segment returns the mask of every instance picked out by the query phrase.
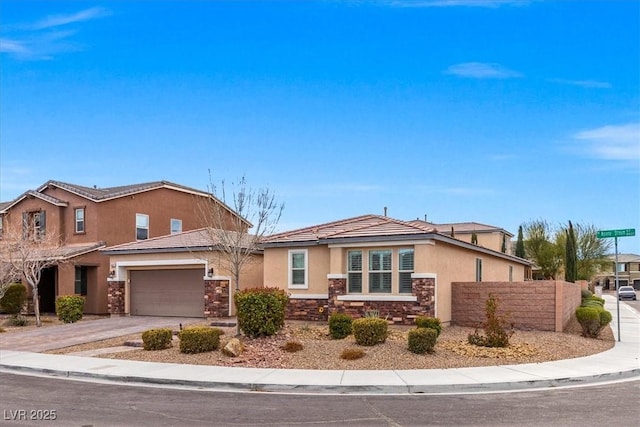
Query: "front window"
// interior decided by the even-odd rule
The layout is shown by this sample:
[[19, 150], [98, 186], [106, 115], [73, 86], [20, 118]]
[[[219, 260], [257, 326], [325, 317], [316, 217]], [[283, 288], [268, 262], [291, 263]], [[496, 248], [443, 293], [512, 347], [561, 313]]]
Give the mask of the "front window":
[[369, 293], [391, 293], [392, 277], [392, 250], [374, 250], [369, 252]]
[[149, 238], [149, 216], [145, 214], [136, 214], [136, 240], [144, 240]]
[[289, 253], [289, 287], [294, 288], [308, 288], [307, 265], [307, 250], [291, 250]]
[[87, 266], [75, 266], [75, 294], [85, 296], [87, 295]]
[[182, 232], [182, 220], [178, 219], [174, 219], [172, 218], [170, 223], [171, 229], [171, 234], [177, 234]]
[[23, 213], [23, 238], [33, 240], [38, 240], [44, 237], [46, 228], [45, 223], [46, 216], [44, 211], [34, 211]]
[[402, 249], [398, 251], [399, 265], [398, 263], [399, 277], [399, 293], [412, 293], [412, 281], [411, 276], [414, 271], [414, 249]]
[[348, 251], [348, 293], [362, 293], [362, 251]]
[[78, 233], [84, 233], [85, 231], [85, 209], [83, 208], [79, 208], [75, 209], [75, 232]]
[[513, 266], [509, 266], [509, 281], [512, 282], [513, 280]]
[[625, 272], [627, 271], [626, 267], [626, 263], [618, 263], [617, 266], [617, 271], [620, 272]]
[[476, 258], [476, 282], [481, 282], [482, 280], [482, 259], [478, 258]]

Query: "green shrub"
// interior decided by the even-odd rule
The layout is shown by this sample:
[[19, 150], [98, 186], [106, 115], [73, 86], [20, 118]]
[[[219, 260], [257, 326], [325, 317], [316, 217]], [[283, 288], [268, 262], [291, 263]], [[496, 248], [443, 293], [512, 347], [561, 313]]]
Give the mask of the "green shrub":
[[410, 330], [408, 334], [408, 347], [410, 351], [416, 354], [423, 354], [427, 352], [432, 353], [435, 346], [438, 335], [438, 330], [426, 327], [420, 327], [416, 329]]
[[583, 336], [591, 338], [597, 338], [604, 327], [608, 325], [612, 320], [612, 316], [610, 312], [601, 308], [591, 307], [585, 307], [581, 306], [576, 309], [576, 317], [581, 326]]
[[329, 318], [329, 328], [330, 336], [334, 339], [342, 339], [348, 336], [352, 333], [352, 319], [349, 315], [342, 313], [333, 313]]
[[354, 360], [359, 359], [365, 356], [365, 351], [359, 348], [345, 348], [341, 353], [340, 358], [346, 360]]
[[9, 285], [4, 295], [0, 300], [0, 309], [4, 312], [11, 315], [16, 315], [20, 313], [27, 299], [27, 291], [24, 285], [17, 283]]
[[358, 318], [352, 322], [352, 330], [357, 344], [365, 346], [371, 346], [385, 342], [388, 330], [388, 324], [386, 320], [372, 317]]
[[593, 294], [590, 290], [586, 289], [582, 289], [581, 292], [581, 298], [584, 299], [591, 297]]
[[9, 318], [5, 323], [5, 325], [10, 326], [18, 327], [27, 326], [29, 322], [27, 318], [18, 314], [19, 315], [14, 315]]
[[428, 328], [436, 330], [438, 336], [441, 334], [442, 328], [440, 319], [438, 318], [423, 316], [419, 316], [415, 318], [416, 327], [421, 328]]
[[202, 327], [192, 327], [183, 330], [179, 333], [180, 343], [180, 352], [190, 354], [207, 352], [215, 350], [219, 347], [220, 341], [220, 336], [224, 332], [218, 328]]
[[236, 292], [234, 296], [234, 300], [236, 304], [238, 325], [245, 335], [253, 338], [258, 337], [275, 335], [284, 325], [286, 309], [289, 297], [284, 290], [277, 288], [266, 288], [253, 288]]
[[303, 344], [297, 341], [287, 341], [283, 347], [281, 348], [285, 351], [291, 353], [300, 351], [304, 348]]
[[171, 347], [172, 343], [172, 330], [167, 328], [161, 328], [157, 329], [151, 329], [146, 331], [142, 333], [143, 346], [144, 350], [152, 351], [161, 350]]
[[509, 344], [509, 340], [513, 333], [513, 324], [509, 324], [507, 315], [498, 315], [497, 313], [499, 300], [490, 293], [485, 306], [486, 321], [482, 325], [484, 332], [484, 336], [478, 332], [479, 326], [475, 329], [474, 333], [468, 335], [468, 343], [478, 346], [491, 347], [507, 347]]
[[56, 313], [59, 319], [65, 323], [74, 323], [82, 319], [84, 304], [84, 299], [82, 296], [72, 295], [65, 295], [57, 298], [55, 302]]

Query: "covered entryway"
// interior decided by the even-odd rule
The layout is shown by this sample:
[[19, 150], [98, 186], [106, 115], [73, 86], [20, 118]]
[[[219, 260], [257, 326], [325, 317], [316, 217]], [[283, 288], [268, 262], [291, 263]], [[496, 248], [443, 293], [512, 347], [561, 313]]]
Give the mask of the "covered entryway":
[[130, 270], [130, 314], [141, 316], [169, 316], [192, 317], [204, 317], [204, 273], [203, 269], [168, 269], [146, 270]]

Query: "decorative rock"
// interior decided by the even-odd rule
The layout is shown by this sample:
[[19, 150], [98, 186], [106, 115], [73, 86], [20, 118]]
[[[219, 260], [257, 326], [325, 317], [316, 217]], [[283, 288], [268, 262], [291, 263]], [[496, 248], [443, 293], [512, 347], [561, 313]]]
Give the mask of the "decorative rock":
[[238, 338], [232, 338], [226, 345], [222, 350], [222, 353], [230, 357], [237, 357], [242, 353], [243, 349], [243, 348], [242, 344]]

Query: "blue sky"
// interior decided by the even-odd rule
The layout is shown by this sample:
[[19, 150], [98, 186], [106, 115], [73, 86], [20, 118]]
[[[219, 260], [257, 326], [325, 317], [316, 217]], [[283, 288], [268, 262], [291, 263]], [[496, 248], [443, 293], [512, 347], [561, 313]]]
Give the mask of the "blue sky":
[[[604, 229], [635, 228], [640, 235], [640, 3], [636, 1], [469, 0], [377, 1], [102, 1], [2, 1], [0, 8], [0, 200], [7, 201], [51, 179], [102, 188], [164, 179], [206, 191], [211, 170], [214, 181], [233, 181], [244, 174], [252, 187], [270, 187], [286, 206], [278, 229], [285, 230], [368, 213], [382, 214], [386, 205], [389, 215], [404, 220], [419, 218], [441, 223], [473, 221], [502, 227], [516, 234], [519, 224], [540, 218], [556, 226], [570, 220]], [[619, 251], [640, 253], [640, 237], [619, 239]]]

